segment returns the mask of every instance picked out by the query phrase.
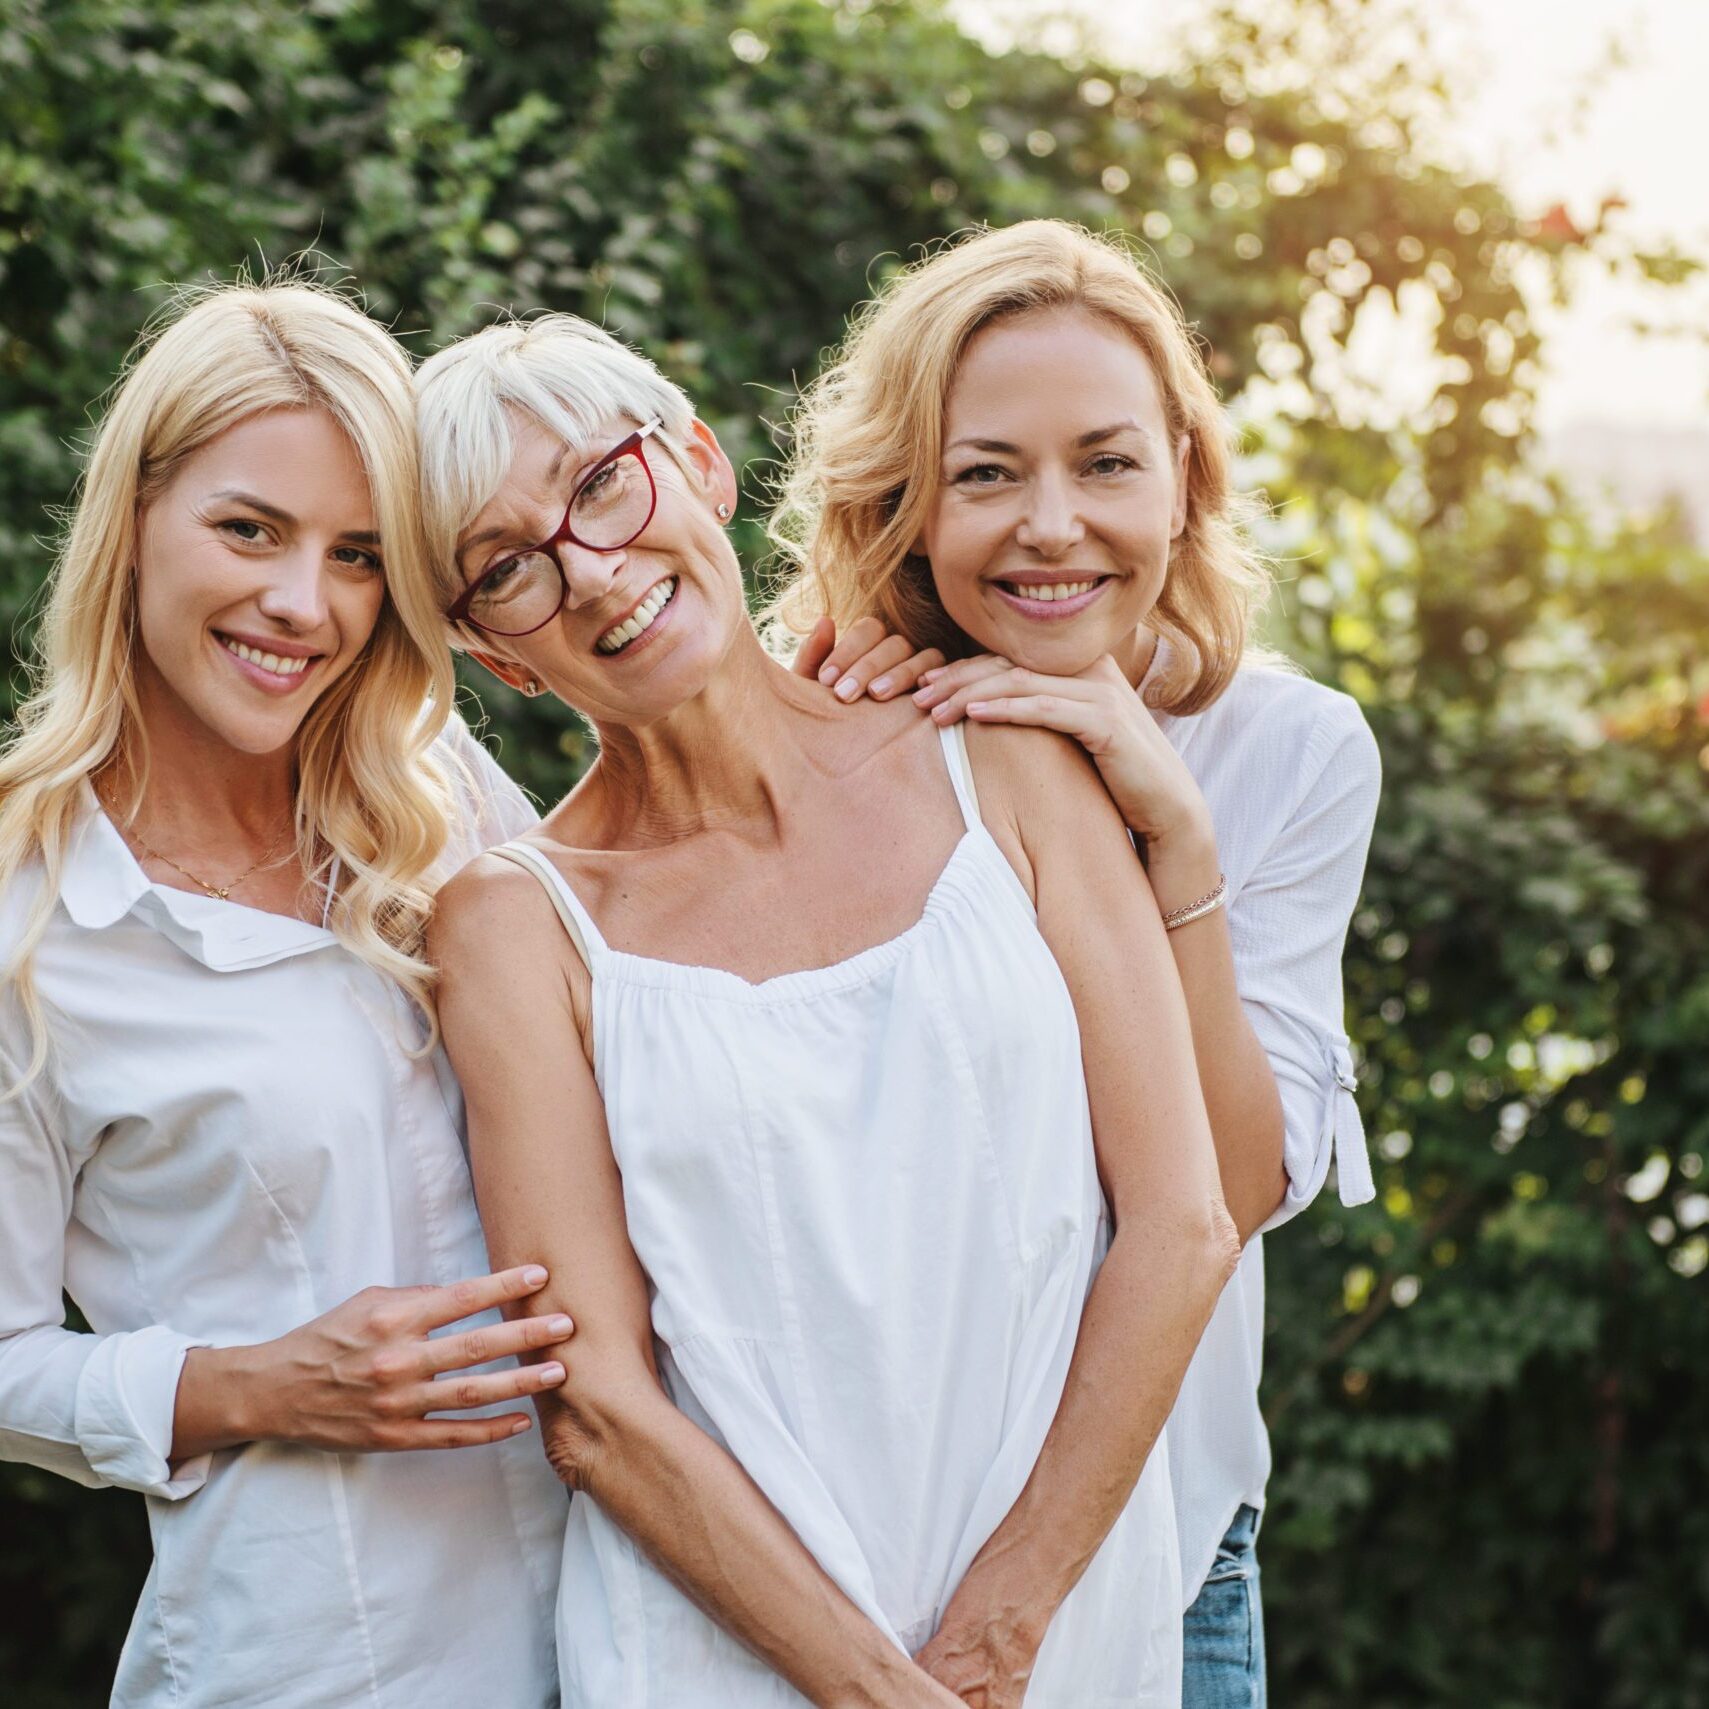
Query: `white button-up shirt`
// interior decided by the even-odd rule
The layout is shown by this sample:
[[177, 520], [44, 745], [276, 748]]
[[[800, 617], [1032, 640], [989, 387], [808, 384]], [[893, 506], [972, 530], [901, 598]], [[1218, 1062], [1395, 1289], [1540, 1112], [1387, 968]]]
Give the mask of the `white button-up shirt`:
[[[463, 1150], [461, 1098], [441, 1054], [411, 1060], [421, 1027], [400, 994], [318, 925], [151, 884], [89, 792], [34, 974], [52, 1017], [55, 1050], [45, 1074], [0, 1107], [0, 1457], [146, 1495], [156, 1556], [120, 1662], [113, 1703], [123, 1709], [351, 1709], [541, 1709], [558, 1701], [551, 1629], [567, 1501], [532, 1432], [495, 1446], [399, 1454], [336, 1454], [265, 1441], [168, 1467], [176, 1383], [190, 1346], [250, 1344], [280, 1336], [370, 1285], [444, 1284], [488, 1269]], [[449, 734], [477, 781], [454, 860], [527, 829], [535, 814], [458, 723]], [[0, 1078], [12, 1084], [29, 1051], [13, 1003], [0, 1006]], [[38, 889], [25, 875], [0, 902], [0, 953], [8, 953]], [[64, 1328], [62, 1284], [94, 1332]]]
[[[1375, 1193], [1354, 1093], [1354, 1070], [1344, 1029], [1341, 965], [1348, 925], [1359, 893], [1380, 790], [1380, 762], [1374, 739], [1353, 699], [1284, 670], [1243, 669], [1212, 707], [1187, 717], [1156, 714], [1159, 727], [1190, 769], [1209, 806], [1228, 892], [1228, 920], [1237, 984], [1246, 1014], [1272, 1066], [1283, 1106], [1287, 1195], [1264, 1228], [1273, 1229], [1311, 1203], [1335, 1165], [1342, 1203], [1362, 1203]], [[1184, 1594], [1190, 1606], [1212, 1567], [1218, 1545], [1241, 1504], [1262, 1508], [1270, 1464], [1269, 1442], [1258, 1403], [1264, 1320], [1262, 1234], [1251, 1238], [1189, 1368], [1166, 1432], [1174, 1477]], [[1160, 641], [1146, 680], [1162, 668], [1166, 644]]]

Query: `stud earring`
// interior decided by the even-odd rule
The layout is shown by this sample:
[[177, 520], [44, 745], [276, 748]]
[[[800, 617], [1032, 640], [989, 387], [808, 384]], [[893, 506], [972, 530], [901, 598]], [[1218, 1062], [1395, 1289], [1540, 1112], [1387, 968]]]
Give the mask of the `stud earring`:
[[541, 687], [536, 679], [531, 676], [525, 680], [524, 693], [530, 697], [536, 697], [541, 691]]
[[730, 515], [730, 508], [728, 504], [721, 502], [717, 506], [717, 514], [721, 520], [727, 520]]

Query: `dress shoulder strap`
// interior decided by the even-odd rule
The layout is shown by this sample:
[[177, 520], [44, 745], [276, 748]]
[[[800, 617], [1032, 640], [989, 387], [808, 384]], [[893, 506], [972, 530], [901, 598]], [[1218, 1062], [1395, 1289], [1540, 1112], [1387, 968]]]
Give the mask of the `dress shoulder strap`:
[[964, 722], [939, 728], [939, 734], [952, 784], [967, 828], [972, 831], [981, 828], [982, 822], [972, 770], [966, 746]]
[[593, 972], [596, 957], [605, 953], [606, 945], [592, 919], [556, 866], [537, 849], [523, 842], [514, 841], [491, 848], [489, 853], [528, 870], [541, 884], [585, 965]]

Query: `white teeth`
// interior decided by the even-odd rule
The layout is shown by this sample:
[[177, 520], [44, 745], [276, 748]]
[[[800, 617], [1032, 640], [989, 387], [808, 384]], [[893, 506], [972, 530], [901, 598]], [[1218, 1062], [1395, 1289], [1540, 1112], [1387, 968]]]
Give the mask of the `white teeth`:
[[256, 649], [236, 640], [220, 636], [221, 644], [237, 656], [275, 675], [286, 677], [300, 675], [311, 661], [306, 657], [282, 656]]
[[1072, 582], [1061, 582], [1054, 584], [1008, 584], [1023, 597], [1049, 603], [1083, 594], [1096, 586], [1096, 578]]
[[655, 587], [628, 619], [605, 632], [596, 642], [596, 650], [604, 654], [616, 653], [649, 628], [674, 595], [677, 585], [676, 580], [672, 578]]

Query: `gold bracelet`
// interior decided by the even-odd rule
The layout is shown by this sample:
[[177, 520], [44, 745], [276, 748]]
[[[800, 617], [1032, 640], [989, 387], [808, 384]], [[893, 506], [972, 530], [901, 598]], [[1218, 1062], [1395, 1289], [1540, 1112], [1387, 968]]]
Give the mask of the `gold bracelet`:
[[1162, 920], [1166, 930], [1172, 930], [1205, 916], [1224, 904], [1227, 889], [1226, 878], [1221, 875], [1215, 888], [1204, 896], [1180, 908], [1163, 915]]

